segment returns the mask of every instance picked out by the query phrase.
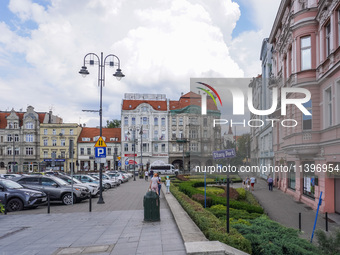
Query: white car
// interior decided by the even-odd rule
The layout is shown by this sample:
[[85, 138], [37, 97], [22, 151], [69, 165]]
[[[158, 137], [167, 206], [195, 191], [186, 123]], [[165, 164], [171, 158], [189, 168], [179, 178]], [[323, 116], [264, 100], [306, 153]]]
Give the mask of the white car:
[[[113, 180], [109, 178], [108, 179], [103, 175], [102, 174], [103, 179], [102, 177], [102, 181], [104, 188], [109, 189], [117, 186], [117, 183]], [[99, 181], [99, 174], [91, 174], [89, 175], [95, 178]]]
[[62, 179], [67, 182], [71, 185], [73, 179], [73, 183], [77, 185], [81, 185], [87, 187], [92, 197], [95, 196], [97, 196], [99, 193], [99, 185], [94, 183], [90, 183], [82, 182], [79, 180], [75, 178], [72, 179], [70, 176], [63, 175], [59, 175], [58, 178]]

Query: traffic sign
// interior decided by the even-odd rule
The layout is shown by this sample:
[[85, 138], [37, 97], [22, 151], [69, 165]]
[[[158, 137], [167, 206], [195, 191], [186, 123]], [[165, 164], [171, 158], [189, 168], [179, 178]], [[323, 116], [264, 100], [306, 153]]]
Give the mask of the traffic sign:
[[129, 165], [129, 161], [127, 161], [129, 160], [125, 161], [125, 165]]
[[99, 138], [96, 143], [94, 147], [107, 147], [107, 146], [102, 137], [99, 137]]
[[118, 161], [118, 165], [120, 168], [121, 164], [121, 161]]
[[98, 158], [106, 158], [106, 147], [95, 147], [95, 157]]

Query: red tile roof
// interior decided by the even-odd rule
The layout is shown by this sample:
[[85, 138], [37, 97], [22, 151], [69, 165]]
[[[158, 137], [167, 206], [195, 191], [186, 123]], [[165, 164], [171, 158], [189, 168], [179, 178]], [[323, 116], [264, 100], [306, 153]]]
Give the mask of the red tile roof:
[[[4, 112], [0, 112], [0, 129], [5, 129], [7, 125], [7, 121], [6, 117], [10, 115], [11, 112], [7, 112], [8, 111]], [[26, 112], [16, 112], [16, 114], [19, 118], [19, 126], [22, 126], [23, 124], [23, 117], [25, 113]], [[45, 116], [47, 113], [38, 113], [39, 123], [43, 123]]]
[[167, 103], [166, 101], [152, 100], [123, 100], [122, 110], [133, 110], [137, 108], [140, 104], [144, 103], [148, 104], [153, 107], [154, 110], [165, 111], [167, 111]]
[[[87, 127], [83, 127], [81, 132], [78, 138], [78, 143], [94, 143], [93, 138], [100, 135], [100, 130], [99, 128]], [[121, 139], [121, 128], [102, 128], [102, 136], [106, 138], [105, 141], [105, 143], [120, 143]], [[91, 138], [90, 141], [82, 141], [82, 138]], [[110, 138], [118, 138], [118, 141], [110, 141]]]
[[[182, 109], [190, 105], [194, 105], [201, 106], [201, 95], [198, 94], [190, 91], [184, 95], [182, 95], [178, 101], [170, 101], [170, 110]], [[218, 110], [217, 107], [213, 101], [210, 97], [207, 97], [207, 109], [210, 110]]]

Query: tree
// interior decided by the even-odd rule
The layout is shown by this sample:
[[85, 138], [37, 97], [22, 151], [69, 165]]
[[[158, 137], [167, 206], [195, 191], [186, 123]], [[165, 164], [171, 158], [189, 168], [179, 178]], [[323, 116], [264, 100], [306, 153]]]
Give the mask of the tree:
[[114, 119], [111, 121], [107, 120], [107, 126], [105, 127], [110, 128], [119, 128], [121, 125], [121, 121], [116, 119]]

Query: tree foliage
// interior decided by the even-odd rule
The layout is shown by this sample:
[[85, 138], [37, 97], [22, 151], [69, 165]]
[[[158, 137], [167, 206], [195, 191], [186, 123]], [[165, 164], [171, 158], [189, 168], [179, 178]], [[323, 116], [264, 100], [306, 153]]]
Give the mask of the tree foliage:
[[109, 128], [117, 128], [121, 127], [121, 121], [116, 119], [114, 119], [111, 121], [107, 120], [107, 123], [106, 127]]

